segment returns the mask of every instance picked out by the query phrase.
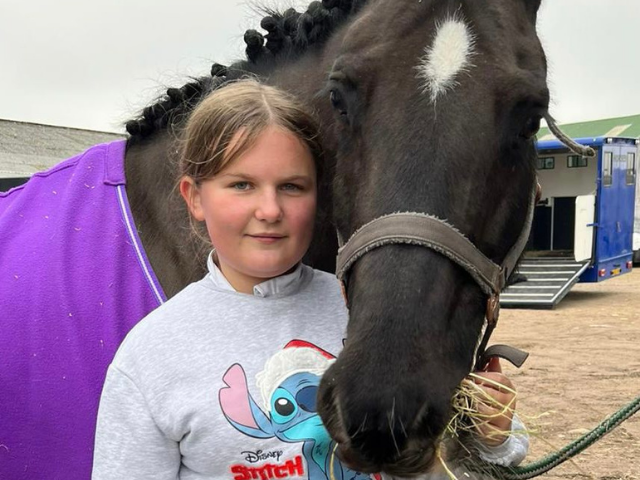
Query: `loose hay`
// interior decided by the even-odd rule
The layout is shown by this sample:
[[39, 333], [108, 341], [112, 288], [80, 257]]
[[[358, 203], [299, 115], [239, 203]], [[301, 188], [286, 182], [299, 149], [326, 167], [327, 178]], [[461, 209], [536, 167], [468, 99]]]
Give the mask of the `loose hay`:
[[[506, 414], [514, 412], [513, 407], [517, 397], [517, 392], [511, 388], [487, 378], [472, 373], [462, 381], [458, 390], [452, 400], [454, 415], [445, 429], [452, 437], [457, 438], [462, 432], [469, 433], [475, 433], [479, 432], [481, 427], [488, 424], [494, 419]], [[507, 405], [503, 405], [497, 401], [478, 384], [473, 381], [473, 379], [480, 379], [484, 382], [492, 385], [498, 389], [506, 391], [513, 395], [511, 402]], [[491, 414], [484, 414], [478, 411], [477, 404], [483, 404], [497, 411]]]
[[[443, 434], [443, 439], [440, 443], [441, 445], [449, 441], [454, 442], [471, 458], [477, 458], [476, 454], [472, 451], [472, 447], [463, 442], [461, 437], [477, 436], [482, 426], [489, 424], [492, 420], [506, 414], [513, 413], [517, 395], [516, 390], [493, 380], [470, 373], [461, 383], [452, 400], [453, 416], [447, 425]], [[509, 404], [503, 405], [496, 400], [473, 379], [481, 379], [483, 383], [492, 385], [499, 390], [511, 393], [513, 397]], [[458, 478], [447, 464], [439, 448], [437, 458], [450, 480], [459, 480]], [[493, 409], [495, 413], [488, 414], [478, 411], [478, 404], [483, 404]], [[491, 475], [491, 465], [486, 465], [483, 473]], [[528, 429], [526, 433], [532, 433]]]

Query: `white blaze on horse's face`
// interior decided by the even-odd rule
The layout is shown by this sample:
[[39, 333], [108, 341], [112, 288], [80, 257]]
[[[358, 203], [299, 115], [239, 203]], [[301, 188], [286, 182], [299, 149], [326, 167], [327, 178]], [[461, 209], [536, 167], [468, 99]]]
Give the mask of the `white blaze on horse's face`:
[[425, 47], [426, 54], [421, 58], [418, 67], [418, 78], [423, 79], [422, 92], [430, 95], [431, 101], [435, 102], [438, 96], [458, 85], [454, 78], [461, 72], [465, 71], [474, 66], [469, 62], [474, 53], [474, 37], [466, 23], [455, 16], [437, 25], [435, 39], [432, 45]]

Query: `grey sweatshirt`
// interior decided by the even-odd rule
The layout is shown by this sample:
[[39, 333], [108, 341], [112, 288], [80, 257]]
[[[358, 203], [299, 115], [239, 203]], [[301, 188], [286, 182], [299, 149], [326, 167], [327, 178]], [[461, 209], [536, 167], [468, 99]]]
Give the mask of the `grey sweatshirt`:
[[[301, 265], [294, 272], [257, 285], [252, 296], [236, 292], [209, 258], [209, 273], [204, 279], [191, 285], [139, 322], [128, 335], [118, 351], [108, 371], [99, 409], [92, 479], [97, 480], [117, 479], [190, 480], [200, 479], [267, 480], [289, 478], [316, 480], [331, 480], [331, 462], [335, 480], [367, 480], [371, 477], [343, 467], [330, 453], [333, 445], [316, 412], [316, 393], [321, 375], [342, 349], [347, 316], [339, 286], [334, 276]], [[526, 455], [526, 446], [513, 435], [499, 449], [482, 453], [488, 460], [510, 464]]]

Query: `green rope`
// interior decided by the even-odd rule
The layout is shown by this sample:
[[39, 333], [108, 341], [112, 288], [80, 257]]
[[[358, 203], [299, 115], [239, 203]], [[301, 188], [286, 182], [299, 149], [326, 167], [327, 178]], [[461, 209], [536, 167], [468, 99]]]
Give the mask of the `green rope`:
[[614, 414], [606, 419], [590, 432], [566, 446], [557, 452], [550, 454], [543, 458], [535, 462], [519, 467], [491, 467], [491, 470], [495, 472], [496, 478], [500, 480], [523, 480], [535, 477], [549, 471], [587, 448], [640, 410], [640, 397], [637, 398]]

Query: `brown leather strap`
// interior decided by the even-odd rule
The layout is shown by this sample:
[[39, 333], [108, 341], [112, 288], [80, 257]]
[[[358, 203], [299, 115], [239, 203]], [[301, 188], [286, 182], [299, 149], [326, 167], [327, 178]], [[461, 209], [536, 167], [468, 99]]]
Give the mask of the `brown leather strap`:
[[405, 212], [387, 215], [377, 218], [364, 226], [356, 232], [349, 242], [340, 249], [338, 255], [336, 276], [341, 280], [354, 263], [371, 250], [385, 245], [396, 244], [405, 244], [416, 245], [430, 248], [444, 255], [467, 270], [481, 287], [484, 292], [488, 295], [499, 292], [503, 288], [505, 280], [499, 267], [478, 250], [471, 242], [453, 227], [438, 218], [420, 213]]
[[526, 244], [529, 238], [534, 216], [537, 195], [540, 187], [538, 182], [536, 181], [531, 193], [527, 214], [523, 228], [518, 239], [511, 249], [505, 257], [502, 263], [502, 268], [505, 274], [505, 281], [512, 274], [519, 259], [526, 248]]
[[476, 246], [454, 227], [434, 216], [423, 213], [408, 212], [394, 213], [376, 218], [356, 231], [344, 246], [338, 231], [340, 247], [338, 252], [336, 274], [342, 285], [344, 297], [348, 307], [347, 276], [350, 269], [359, 259], [372, 250], [386, 245], [401, 244], [415, 245], [431, 249], [445, 256], [466, 270], [478, 284], [488, 298], [485, 316], [486, 328], [477, 349], [475, 361], [475, 368], [483, 368], [486, 355], [484, 350], [495, 327], [499, 316], [499, 295], [504, 287], [527, 243], [532, 223], [535, 205], [540, 194], [540, 185], [536, 182], [533, 186], [530, 196], [525, 222], [518, 238], [506, 255], [500, 267], [479, 250]]
[[504, 287], [508, 276], [512, 273], [528, 239], [534, 212], [538, 187], [537, 181], [531, 192], [526, 219], [520, 235], [505, 257], [501, 267], [487, 257], [457, 229], [437, 217], [422, 213], [408, 212], [394, 213], [376, 218], [356, 231], [345, 245], [341, 245], [338, 253], [336, 274], [339, 280], [344, 283], [347, 272], [360, 258], [373, 249], [392, 244], [406, 244], [426, 247], [438, 252], [456, 263], [467, 271], [479, 285], [487, 296], [499, 294]]

